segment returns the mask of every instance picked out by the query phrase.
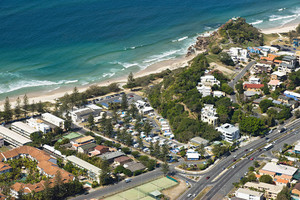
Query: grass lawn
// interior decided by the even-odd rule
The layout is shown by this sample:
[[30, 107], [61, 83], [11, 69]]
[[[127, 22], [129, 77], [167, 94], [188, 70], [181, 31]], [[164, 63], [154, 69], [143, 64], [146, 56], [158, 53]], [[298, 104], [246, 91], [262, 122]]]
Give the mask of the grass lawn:
[[0, 148], [0, 152], [4, 152], [10, 150], [8, 147], [4, 146]]

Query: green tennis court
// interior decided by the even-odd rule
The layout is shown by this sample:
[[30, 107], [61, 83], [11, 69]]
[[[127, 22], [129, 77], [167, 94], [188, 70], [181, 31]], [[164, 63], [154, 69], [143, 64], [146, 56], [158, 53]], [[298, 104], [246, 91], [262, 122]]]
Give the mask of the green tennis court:
[[105, 198], [105, 200], [153, 200], [156, 198], [151, 197], [149, 194], [154, 191], [158, 190], [158, 192], [176, 185], [178, 183], [174, 181], [169, 179], [169, 178], [164, 177], [159, 179], [158, 179], [142, 185], [136, 187], [119, 193], [109, 197]]

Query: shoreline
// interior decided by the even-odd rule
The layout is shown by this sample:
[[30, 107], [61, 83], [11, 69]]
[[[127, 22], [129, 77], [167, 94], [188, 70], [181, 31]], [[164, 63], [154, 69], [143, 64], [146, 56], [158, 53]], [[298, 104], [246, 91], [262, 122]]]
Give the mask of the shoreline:
[[265, 34], [281, 33], [285, 33], [296, 29], [297, 25], [298, 26], [300, 22], [300, 20], [295, 20], [295, 21], [285, 24], [281, 26], [270, 28], [264, 28], [260, 29], [261, 32]]
[[[50, 91], [41, 91], [31, 92], [27, 94], [28, 99], [30, 104], [34, 101], [36, 103], [40, 101], [45, 102], [49, 102], [54, 103], [56, 98], [57, 99], [63, 96], [67, 93], [72, 93], [74, 87], [77, 87], [78, 91], [82, 92], [88, 89], [92, 85], [102, 86], [106, 86], [112, 83], [116, 83], [121, 86], [127, 83], [127, 75], [113, 78], [106, 80], [88, 84], [83, 86], [64, 86], [58, 89]], [[180, 57], [162, 61], [153, 64], [149, 66], [134, 73], [134, 77], [137, 78], [161, 72], [167, 69], [173, 70], [179, 68], [186, 66], [190, 60], [194, 58], [200, 52], [196, 52], [196, 53], [187, 57], [184, 55], [180, 56]], [[265, 28], [259, 29], [263, 34], [282, 33], [288, 32], [292, 30], [295, 30], [299, 23], [295, 19], [295, 21], [288, 23], [278, 27], [269, 28]], [[21, 100], [24, 95], [14, 96], [9, 97], [11, 106], [15, 108], [16, 100], [19, 96]], [[5, 100], [0, 100], [0, 108], [4, 109], [3, 108]]]
[[[108, 86], [109, 84], [116, 83], [121, 86], [127, 83], [127, 75], [111, 78], [107, 80], [89, 84], [83, 86], [72, 86], [67, 87], [67, 86], [54, 90], [45, 92], [41, 91], [33, 92], [27, 94], [28, 99], [30, 104], [34, 101], [36, 103], [40, 101], [43, 102], [49, 102], [54, 103], [56, 98], [57, 99], [63, 96], [67, 93], [72, 93], [74, 87], [77, 87], [78, 91], [82, 92], [88, 89], [91, 85], [104, 86]], [[162, 61], [153, 64], [141, 70], [134, 73], [134, 78], [137, 78], [161, 72], [167, 69], [173, 70], [179, 68], [187, 66], [189, 61], [195, 57], [200, 52], [196, 52], [196, 53], [187, 57], [184, 55], [180, 57]], [[12, 107], [15, 107], [17, 97], [20, 97], [22, 103], [22, 99], [24, 95], [14, 96], [9, 97], [10, 103]], [[0, 100], [0, 108], [3, 108], [5, 100]]]

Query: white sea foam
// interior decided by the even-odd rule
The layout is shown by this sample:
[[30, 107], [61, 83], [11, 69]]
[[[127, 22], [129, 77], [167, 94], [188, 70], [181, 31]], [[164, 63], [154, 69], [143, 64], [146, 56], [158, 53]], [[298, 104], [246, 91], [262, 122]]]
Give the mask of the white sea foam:
[[46, 86], [57, 85], [68, 84], [73, 83], [79, 81], [77, 80], [62, 80], [57, 82], [45, 80], [41, 81], [42, 80], [20, 80], [22, 81], [13, 82], [15, 83], [8, 84], [4, 87], [1, 87], [0, 90], [0, 94], [5, 93], [11, 92], [25, 88], [39, 87]]
[[115, 73], [104, 73], [102, 76], [103, 78], [108, 77], [110, 78], [111, 77], [115, 75]]
[[286, 9], [287, 8], [281, 8], [277, 10], [279, 11], [280, 12]]
[[161, 54], [154, 55], [149, 57], [149, 59], [144, 60], [143, 63], [153, 63], [153, 62], [155, 63], [161, 61], [163, 60], [161, 59], [165, 60], [165, 58], [175, 54], [179, 52], [181, 50], [170, 50], [172, 51], [167, 51]]
[[298, 17], [300, 15], [297, 14], [293, 14], [295, 15], [289, 15], [285, 16], [275, 15], [270, 16], [269, 21], [276, 21], [285, 19], [294, 18]]
[[257, 21], [250, 23], [250, 24], [254, 25], [263, 23], [263, 20], [257, 20]]
[[184, 36], [184, 37], [174, 40], [171, 41], [173, 42], [178, 42], [188, 39], [188, 36]]

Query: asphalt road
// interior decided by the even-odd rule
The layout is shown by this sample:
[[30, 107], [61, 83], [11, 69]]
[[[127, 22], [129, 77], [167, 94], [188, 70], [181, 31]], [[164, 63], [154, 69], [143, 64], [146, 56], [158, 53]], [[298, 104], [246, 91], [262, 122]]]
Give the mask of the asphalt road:
[[[244, 159], [241, 157], [250, 152], [245, 152], [245, 149], [255, 149], [267, 143], [265, 138], [261, 138], [241, 148], [227, 157], [222, 159], [214, 168], [208, 172], [204, 174], [202, 178], [193, 186], [182, 195], [179, 199], [188, 199], [187, 194], [194, 194], [198, 195], [204, 188], [210, 185], [214, 187], [201, 199], [222, 199], [233, 187], [232, 183], [238, 181], [242, 177], [244, 173], [248, 171], [248, 167], [252, 165], [252, 161], [248, 159]], [[297, 120], [289, 125], [288, 128], [289, 130], [298, 129], [279, 139], [276, 141], [274, 149], [268, 150], [270, 151], [282, 147], [279, 145], [293, 141], [297, 141], [291, 137], [296, 136], [300, 138], [300, 135], [296, 134], [300, 132], [300, 120]], [[267, 136], [271, 141], [285, 133], [279, 133], [277, 130]], [[231, 168], [227, 170], [225, 169], [233, 163], [234, 155], [236, 155], [236, 159], [242, 158], [243, 159], [236, 164], [236, 168]], [[248, 157], [257, 157], [261, 154], [265, 153], [267, 151], [257, 151]], [[219, 175], [221, 176], [215, 181], [212, 181]], [[206, 179], [209, 175], [210, 179]], [[279, 129], [282, 127], [281, 125]]]

